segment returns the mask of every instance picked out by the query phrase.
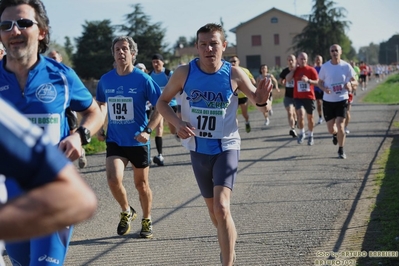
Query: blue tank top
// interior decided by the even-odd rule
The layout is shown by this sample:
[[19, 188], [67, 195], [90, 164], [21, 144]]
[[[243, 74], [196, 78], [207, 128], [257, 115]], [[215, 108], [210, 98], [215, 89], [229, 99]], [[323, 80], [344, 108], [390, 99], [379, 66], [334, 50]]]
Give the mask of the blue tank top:
[[236, 116], [238, 105], [238, 97], [231, 87], [231, 63], [224, 61], [220, 69], [214, 73], [205, 73], [197, 66], [198, 58], [193, 60], [189, 64], [189, 73], [181, 95], [182, 103], [182, 117], [184, 121], [189, 121], [195, 128], [196, 136], [181, 141], [183, 146], [190, 150], [205, 154], [211, 155], [220, 153], [226, 150], [240, 150], [240, 137], [238, 131], [238, 126]]

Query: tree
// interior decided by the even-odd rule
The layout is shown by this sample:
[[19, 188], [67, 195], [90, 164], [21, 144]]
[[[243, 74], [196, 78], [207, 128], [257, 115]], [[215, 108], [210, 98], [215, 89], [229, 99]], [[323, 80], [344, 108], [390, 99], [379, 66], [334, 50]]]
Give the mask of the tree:
[[65, 51], [69, 58], [72, 58], [73, 56], [73, 52], [74, 48], [69, 37], [67, 36], [66, 35], [65, 40], [64, 47]]
[[77, 46], [77, 50], [73, 57], [73, 61], [77, 74], [83, 79], [92, 79], [90, 78], [98, 79], [105, 73], [112, 69], [114, 60], [110, 51], [112, 40], [114, 37], [113, 32], [114, 30], [110, 20], [104, 20], [102, 21], [90, 21], [92, 22], [85, 21], [85, 25], [83, 25], [83, 31], [82, 36], [75, 39]]
[[394, 34], [388, 41], [380, 43], [379, 56], [378, 54], [379, 61], [380, 63], [385, 64], [390, 64], [394, 63], [399, 64], [399, 34]]
[[145, 14], [144, 13], [140, 4], [132, 5], [134, 12], [125, 15], [126, 23], [121, 25], [117, 25], [119, 31], [128, 36], [131, 36], [138, 45], [138, 54], [135, 62], [141, 62], [145, 64], [150, 69], [152, 65], [152, 58], [153, 54], [158, 53], [162, 54], [165, 59], [170, 57], [170, 52], [166, 48], [168, 44], [163, 45], [163, 41], [165, 36], [166, 30], [161, 27], [162, 24], [160, 22], [153, 24], [150, 23], [150, 17]]
[[[334, 44], [338, 44], [342, 47], [345, 42], [345, 31], [350, 23], [347, 21], [341, 21], [345, 16], [346, 9], [339, 7], [335, 8], [335, 2], [328, 0], [314, 0], [314, 5], [312, 8], [312, 14], [308, 16], [308, 24], [301, 33], [294, 37], [294, 44], [293, 48], [296, 53], [301, 52], [306, 52], [310, 58], [314, 58], [317, 55], [321, 55], [326, 60], [330, 58], [329, 51], [330, 46]], [[345, 58], [345, 53], [350, 52], [351, 48], [349, 47], [343, 47], [343, 55]]]

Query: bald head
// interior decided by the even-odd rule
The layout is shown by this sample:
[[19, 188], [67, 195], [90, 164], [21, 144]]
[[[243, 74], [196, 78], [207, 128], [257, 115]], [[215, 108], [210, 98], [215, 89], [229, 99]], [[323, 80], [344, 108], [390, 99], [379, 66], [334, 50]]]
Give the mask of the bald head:
[[55, 50], [53, 50], [49, 52], [47, 56], [50, 58], [51, 58], [58, 62], [62, 62], [62, 58], [61, 54], [57, 51]]

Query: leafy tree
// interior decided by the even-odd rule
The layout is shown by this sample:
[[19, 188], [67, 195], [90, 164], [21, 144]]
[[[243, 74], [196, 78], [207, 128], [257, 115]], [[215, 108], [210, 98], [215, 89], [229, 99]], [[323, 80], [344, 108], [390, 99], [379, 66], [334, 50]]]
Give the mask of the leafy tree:
[[98, 79], [105, 73], [111, 69], [114, 61], [110, 49], [113, 37], [113, 28], [110, 20], [104, 20], [102, 21], [90, 21], [92, 22], [85, 21], [85, 25], [83, 25], [83, 31], [82, 36], [75, 39], [77, 46], [77, 50], [73, 57], [74, 68], [78, 75], [83, 79], [92, 79], [90, 78]]
[[153, 24], [151, 24], [149, 16], [144, 13], [140, 4], [134, 4], [136, 5], [131, 5], [134, 9], [132, 13], [125, 15], [126, 23], [121, 25], [117, 25], [118, 28], [124, 35], [131, 36], [138, 45], [138, 54], [135, 62], [141, 62], [145, 64], [147, 68], [151, 68], [152, 64], [151, 62], [153, 54], [158, 53], [162, 54], [165, 59], [170, 57], [170, 52], [166, 48], [169, 44], [163, 44], [164, 39], [166, 30], [161, 27], [162, 24], [160, 22]]
[[188, 47], [188, 42], [186, 37], [182, 36], [180, 36], [176, 42], [174, 46], [174, 48], [179, 48]]
[[358, 57], [359, 61], [363, 61], [368, 64], [373, 65], [378, 64], [379, 45], [372, 43], [370, 43], [369, 46], [365, 46], [360, 48], [359, 50]]
[[399, 64], [399, 34], [394, 34], [388, 41], [380, 43], [380, 48], [378, 58], [379, 58], [379, 62], [383, 64], [390, 64], [394, 63]]
[[65, 38], [65, 41], [64, 46], [65, 52], [68, 56], [70, 58], [74, 57], [73, 56], [73, 52], [74, 48], [70, 39], [67, 35]]
[[[305, 52], [312, 58], [319, 54], [326, 60], [330, 58], [329, 51], [330, 46], [334, 44], [338, 44], [342, 47], [345, 42], [345, 31], [350, 23], [350, 22], [341, 20], [345, 18], [346, 9], [339, 7], [335, 8], [335, 2], [328, 0], [314, 0], [314, 4], [312, 8], [313, 13], [308, 16], [308, 24], [301, 33], [294, 37], [294, 44], [293, 48], [296, 53], [301, 52]], [[343, 52], [346, 57], [345, 53], [350, 52], [350, 47], [343, 47]]]

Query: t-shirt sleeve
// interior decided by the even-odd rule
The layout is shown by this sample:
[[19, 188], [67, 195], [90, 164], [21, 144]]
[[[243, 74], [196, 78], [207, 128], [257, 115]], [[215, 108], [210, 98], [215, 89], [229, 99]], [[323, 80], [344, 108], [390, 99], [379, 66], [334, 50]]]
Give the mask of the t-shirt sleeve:
[[90, 107], [93, 101], [93, 96], [76, 74], [74, 70], [70, 69], [68, 69], [66, 73], [71, 101], [70, 106], [73, 111], [79, 111], [77, 112], [83, 111]]

